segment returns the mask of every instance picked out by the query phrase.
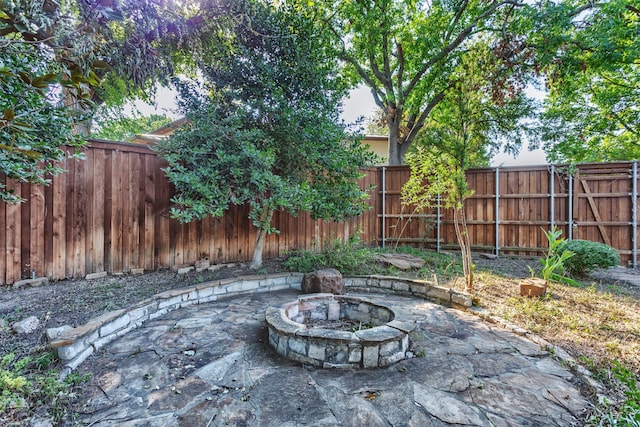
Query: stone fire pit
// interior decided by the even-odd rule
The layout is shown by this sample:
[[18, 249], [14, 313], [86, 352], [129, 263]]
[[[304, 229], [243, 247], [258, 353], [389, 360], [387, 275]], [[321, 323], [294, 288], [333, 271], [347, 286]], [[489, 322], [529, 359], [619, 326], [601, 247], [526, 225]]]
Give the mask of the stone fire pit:
[[[414, 323], [407, 320], [408, 316], [399, 308], [366, 299], [362, 297], [327, 294], [308, 294], [280, 307], [270, 307], [266, 312], [266, 320], [269, 332], [269, 343], [280, 355], [293, 360], [323, 368], [371, 368], [387, 366], [405, 358], [409, 343], [409, 334], [415, 327]], [[344, 328], [335, 329], [336, 325]]]

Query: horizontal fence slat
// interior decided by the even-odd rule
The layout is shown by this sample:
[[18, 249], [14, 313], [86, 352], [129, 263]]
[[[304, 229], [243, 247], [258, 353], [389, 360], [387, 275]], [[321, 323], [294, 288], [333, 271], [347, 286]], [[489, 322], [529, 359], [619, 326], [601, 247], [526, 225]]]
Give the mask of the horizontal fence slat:
[[[529, 193], [520, 193], [516, 194], [501, 194], [498, 196], [502, 199], [518, 199], [522, 198], [529, 199], [544, 198], [548, 198], [552, 195], [549, 193], [535, 193], [537, 194]], [[467, 199], [492, 199], [497, 196], [494, 194], [484, 194], [482, 195], [474, 194]], [[555, 193], [554, 197], [558, 198], [567, 197], [569, 193]]]
[[[546, 251], [547, 241], [543, 231], [554, 225], [561, 228], [565, 239], [571, 233], [573, 239], [584, 239], [609, 243], [619, 252], [623, 264], [630, 264], [637, 252], [632, 249], [633, 229], [631, 206], [632, 202], [632, 162], [618, 162], [610, 164], [597, 164], [577, 165], [575, 176], [570, 179], [564, 166], [528, 167], [524, 166], [493, 169], [475, 169], [467, 171], [467, 183], [474, 194], [465, 201], [465, 209], [469, 235], [473, 250], [527, 255], [538, 254]], [[415, 224], [409, 215], [399, 215], [397, 204], [404, 177], [409, 176], [408, 167], [395, 167], [386, 169], [387, 177], [384, 236], [388, 241], [419, 245], [436, 240], [436, 234], [441, 236], [439, 247], [445, 249], [458, 248], [454, 227], [452, 209], [442, 209], [440, 221], [428, 226]], [[425, 209], [421, 214], [435, 213], [435, 209]]]
[[[81, 276], [94, 272], [129, 272], [134, 269], [150, 270], [190, 264], [207, 257], [211, 263], [250, 261], [255, 231], [247, 218], [248, 210], [245, 206], [231, 207], [225, 216], [182, 225], [170, 217], [171, 198], [175, 192], [162, 171], [166, 164], [150, 146], [94, 140], [85, 149], [86, 163], [67, 159], [61, 165], [67, 172], [53, 178], [50, 187], [15, 183], [0, 176], [1, 181], [28, 200], [23, 206], [0, 205], [0, 284], [9, 284], [33, 274], [56, 280]], [[475, 169], [467, 171], [467, 180], [474, 193], [466, 202], [465, 210], [472, 250], [536, 256], [546, 251], [547, 242], [543, 232], [553, 224], [561, 228], [565, 238], [571, 230], [574, 239], [608, 241], [620, 253], [623, 263], [629, 263], [634, 257], [632, 212], [633, 162], [577, 165], [575, 176], [571, 181], [563, 166], [508, 167]], [[389, 243], [457, 250], [452, 209], [441, 208], [439, 222], [436, 208], [417, 211], [401, 202], [402, 186], [411, 175], [408, 166], [385, 167], [386, 181], [382, 186], [382, 168], [366, 168], [361, 183], [362, 188], [374, 187], [369, 200], [371, 208], [360, 217], [341, 224], [330, 221], [312, 221], [308, 214], [292, 215], [277, 211], [272, 222], [282, 233], [268, 235], [264, 250], [264, 258], [277, 257], [295, 250], [316, 250], [338, 239], [344, 242], [354, 233], [360, 233], [360, 241], [366, 244], [380, 244], [383, 238]]]

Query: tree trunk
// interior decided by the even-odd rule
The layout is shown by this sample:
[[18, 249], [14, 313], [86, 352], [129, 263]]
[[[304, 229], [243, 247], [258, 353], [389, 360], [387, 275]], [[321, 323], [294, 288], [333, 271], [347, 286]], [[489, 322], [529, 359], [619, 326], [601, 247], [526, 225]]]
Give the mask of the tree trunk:
[[[63, 87], [63, 105], [68, 108], [75, 110], [78, 114], [83, 115], [88, 113], [89, 111], [80, 104], [77, 99], [75, 95], [67, 88]], [[76, 122], [73, 130], [75, 134], [87, 137], [89, 135], [91, 130], [92, 120], [88, 119], [82, 122]]]
[[266, 237], [266, 232], [263, 228], [258, 228], [258, 231], [256, 237], [253, 255], [252, 262], [250, 266], [251, 269], [258, 269], [262, 267], [262, 257], [264, 244]]
[[389, 165], [403, 165], [404, 158], [399, 141], [399, 129], [398, 124], [394, 121], [390, 119], [388, 126], [388, 161]]
[[[388, 117], [388, 159], [389, 165], [404, 165], [405, 156], [411, 144], [415, 138], [411, 137], [411, 135], [400, 138], [400, 129], [401, 121], [399, 117]], [[396, 109], [395, 114], [401, 115], [402, 113], [401, 109]]]
[[252, 262], [250, 266], [251, 269], [258, 269], [262, 267], [263, 255], [263, 250], [268, 228], [271, 222], [273, 214], [273, 209], [263, 208], [263, 211], [260, 217], [258, 230], [256, 236], [253, 255]]
[[465, 277], [465, 291], [469, 293], [473, 291], [473, 281], [474, 279], [473, 266], [471, 254], [471, 248], [463, 205], [462, 209], [457, 207], [454, 211], [454, 223], [456, 235], [461, 251], [464, 275]]

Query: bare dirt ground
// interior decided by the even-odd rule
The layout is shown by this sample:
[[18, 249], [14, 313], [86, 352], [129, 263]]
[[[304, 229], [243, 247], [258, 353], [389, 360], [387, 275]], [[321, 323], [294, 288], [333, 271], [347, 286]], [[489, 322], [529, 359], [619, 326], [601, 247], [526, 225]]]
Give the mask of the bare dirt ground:
[[[146, 273], [142, 275], [115, 275], [93, 280], [76, 279], [60, 281], [37, 287], [14, 289], [10, 287], [0, 288], [0, 355], [11, 353], [21, 356], [47, 348], [46, 329], [66, 325], [74, 327], [82, 325], [92, 318], [111, 311], [127, 307], [137, 302], [167, 290], [191, 286], [205, 281], [258, 274], [242, 264], [236, 263], [216, 271], [192, 272], [179, 275], [175, 272], [167, 269]], [[41, 326], [34, 333], [18, 335], [11, 329], [11, 324], [31, 316], [38, 317]], [[282, 272], [281, 260], [266, 260], [259, 274]]]

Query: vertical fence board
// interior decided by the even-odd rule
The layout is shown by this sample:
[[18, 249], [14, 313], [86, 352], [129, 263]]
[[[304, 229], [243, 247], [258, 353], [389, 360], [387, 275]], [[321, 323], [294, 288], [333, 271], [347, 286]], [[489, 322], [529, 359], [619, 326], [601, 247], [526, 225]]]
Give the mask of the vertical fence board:
[[141, 264], [140, 261], [141, 237], [141, 225], [144, 208], [141, 202], [141, 178], [142, 156], [135, 153], [131, 153], [129, 162], [130, 168], [130, 176], [129, 180], [130, 192], [129, 196], [130, 200], [129, 215], [131, 219], [130, 226], [130, 230], [131, 234], [129, 238], [131, 243], [130, 250], [129, 263], [127, 271], [129, 271], [133, 268], [139, 268]]
[[[148, 270], [192, 263], [206, 255], [212, 263], [247, 261], [251, 259], [256, 231], [248, 219], [248, 207], [231, 207], [222, 218], [210, 218], [189, 224], [182, 224], [170, 218], [172, 188], [161, 169], [165, 164], [146, 146], [95, 141], [86, 150], [87, 161], [65, 160], [61, 165], [67, 172], [54, 177], [50, 186], [22, 185], [6, 179], [7, 185], [28, 200], [21, 206], [0, 205], [0, 284], [10, 284], [29, 274], [31, 269], [54, 280], [75, 277], [98, 271], [121, 272], [140, 267]], [[379, 243], [383, 231], [389, 246], [399, 243], [435, 248], [435, 209], [411, 215], [414, 208], [401, 204], [401, 190], [410, 173], [408, 167], [386, 167], [384, 207], [387, 217], [382, 228], [382, 185], [380, 168], [365, 169], [361, 183], [364, 189], [374, 185], [369, 201], [373, 208], [357, 218], [341, 223], [330, 221], [313, 221], [306, 212], [296, 217], [280, 211], [274, 214], [272, 225], [282, 232], [267, 237], [264, 250], [264, 258], [280, 256], [289, 251], [319, 248], [339, 238], [343, 243], [358, 230], [363, 244]], [[496, 214], [500, 214], [500, 254], [540, 255], [547, 243], [543, 233], [550, 225], [550, 177], [548, 167], [519, 168], [500, 168], [500, 188], [495, 188], [495, 169], [479, 169], [468, 171], [467, 180], [475, 194], [466, 201], [465, 210], [469, 223], [469, 232], [474, 250], [494, 251]], [[612, 246], [619, 250], [624, 263], [631, 261], [632, 237], [631, 162], [579, 165], [578, 174], [574, 177], [573, 218], [569, 218], [569, 178], [565, 167], [556, 167], [554, 178], [554, 221], [566, 235], [571, 221], [576, 221], [573, 238], [603, 241], [606, 234]], [[457, 249], [457, 243], [453, 225], [453, 210], [442, 208], [441, 241], [443, 249]], [[495, 211], [495, 192], [500, 195], [500, 212]]]
[[118, 150], [114, 150], [111, 157], [112, 179], [112, 188], [111, 194], [112, 198], [111, 221], [110, 233], [111, 237], [110, 251], [111, 255], [111, 272], [123, 272], [123, 241], [122, 243], [123, 212], [126, 208], [123, 192], [123, 164], [125, 160], [122, 152]]
[[154, 268], [166, 268], [171, 266], [169, 239], [170, 229], [169, 209], [171, 194], [171, 189], [161, 169], [165, 166], [155, 157], [156, 161], [155, 176], [155, 191], [156, 197], [154, 207], [155, 228], [154, 237], [155, 242], [154, 249], [155, 263]]
[[[6, 238], [7, 234], [6, 230], [7, 230], [6, 216], [7, 212], [8, 204], [0, 201], [0, 232], [0, 255], [0, 287], [13, 281], [8, 277], [7, 262], [8, 251]], [[5, 186], [7, 184], [7, 180], [3, 177], [1, 181]]]
[[145, 155], [144, 194], [144, 242], [143, 257], [144, 261], [141, 267], [147, 270], [152, 270], [155, 268], [154, 261], [154, 248], [156, 243], [155, 234], [156, 218], [154, 214], [154, 202], [156, 195], [156, 178], [154, 157], [150, 155]]
[[75, 172], [75, 161], [71, 160], [67, 160], [67, 179], [65, 180], [66, 190], [66, 196], [63, 200], [66, 206], [66, 215], [64, 218], [64, 223], [63, 228], [65, 235], [65, 248], [64, 271], [65, 277], [75, 277], [73, 269], [73, 258], [74, 260], [73, 241], [74, 238], [73, 233], [74, 217], [75, 213], [74, 208], [77, 189], [74, 184]]
[[[53, 214], [54, 216], [53, 207], [53, 200], [54, 198], [53, 185], [48, 185], [43, 188], [44, 206], [45, 213], [44, 222], [44, 250], [45, 252], [43, 257], [44, 265], [43, 271], [38, 273], [41, 276], [53, 278], [53, 262], [54, 258], [53, 249]], [[52, 177], [48, 177], [52, 181], [53, 183]], [[0, 230], [2, 230], [1, 225]]]
[[[53, 193], [53, 201], [52, 206], [53, 218], [52, 231], [53, 240], [52, 244], [53, 254], [53, 278], [63, 278], [68, 277], [65, 272], [66, 256], [66, 202], [68, 195], [66, 191], [66, 182], [68, 173], [63, 173], [55, 176], [52, 183]], [[62, 167], [67, 169], [68, 160], [64, 160]]]
[[21, 190], [23, 197], [26, 201], [21, 205], [20, 220], [21, 222], [18, 227], [18, 231], [20, 234], [20, 278], [30, 278], [32, 269], [31, 264], [31, 211], [30, 207], [31, 203], [31, 185], [27, 183], [21, 185]]
[[44, 187], [40, 185], [31, 185], [30, 204], [30, 240], [29, 247], [31, 268], [37, 276], [41, 276], [45, 275], [45, 258], [46, 254], [45, 247], [45, 238], [46, 212]]
[[85, 154], [85, 160], [82, 162], [86, 172], [83, 185], [86, 189], [86, 193], [84, 196], [84, 203], [86, 215], [84, 234], [85, 238], [83, 258], [83, 270], [87, 272], [95, 272], [99, 271], [97, 267], [95, 245], [101, 244], [98, 238], [96, 240], [96, 232], [101, 229], [96, 222], [98, 221], [97, 216], [93, 209], [95, 209], [94, 200], [100, 197], [98, 190], [97, 192], [94, 184], [97, 179], [95, 175], [97, 167], [96, 162], [96, 150], [92, 150]]
[[104, 163], [104, 178], [105, 182], [104, 187], [104, 222], [104, 247], [103, 251], [104, 261], [104, 270], [110, 273], [113, 272], [112, 245], [112, 235], [113, 203], [113, 157], [110, 151], [105, 150]]
[[81, 160], [75, 160], [76, 168], [76, 175], [74, 180], [74, 184], [78, 190], [76, 194], [77, 197], [75, 201], [74, 244], [74, 277], [83, 277], [85, 274], [85, 257], [87, 234], [88, 199], [87, 182], [88, 171], [86, 162]]
[[[20, 228], [21, 222], [21, 205], [6, 205], [6, 251], [7, 257], [6, 266], [8, 282], [12, 283], [21, 279], [21, 232]], [[13, 190], [14, 194], [18, 196], [22, 196], [21, 189], [21, 185], [14, 182], [7, 182], [7, 188], [9, 191]]]
[[92, 173], [93, 177], [93, 185], [91, 199], [92, 211], [90, 233], [91, 239], [91, 250], [93, 269], [89, 272], [101, 272], [105, 271], [105, 220], [106, 202], [105, 198], [106, 182], [106, 160], [105, 151], [100, 149], [94, 149], [93, 156], [94, 161]]

